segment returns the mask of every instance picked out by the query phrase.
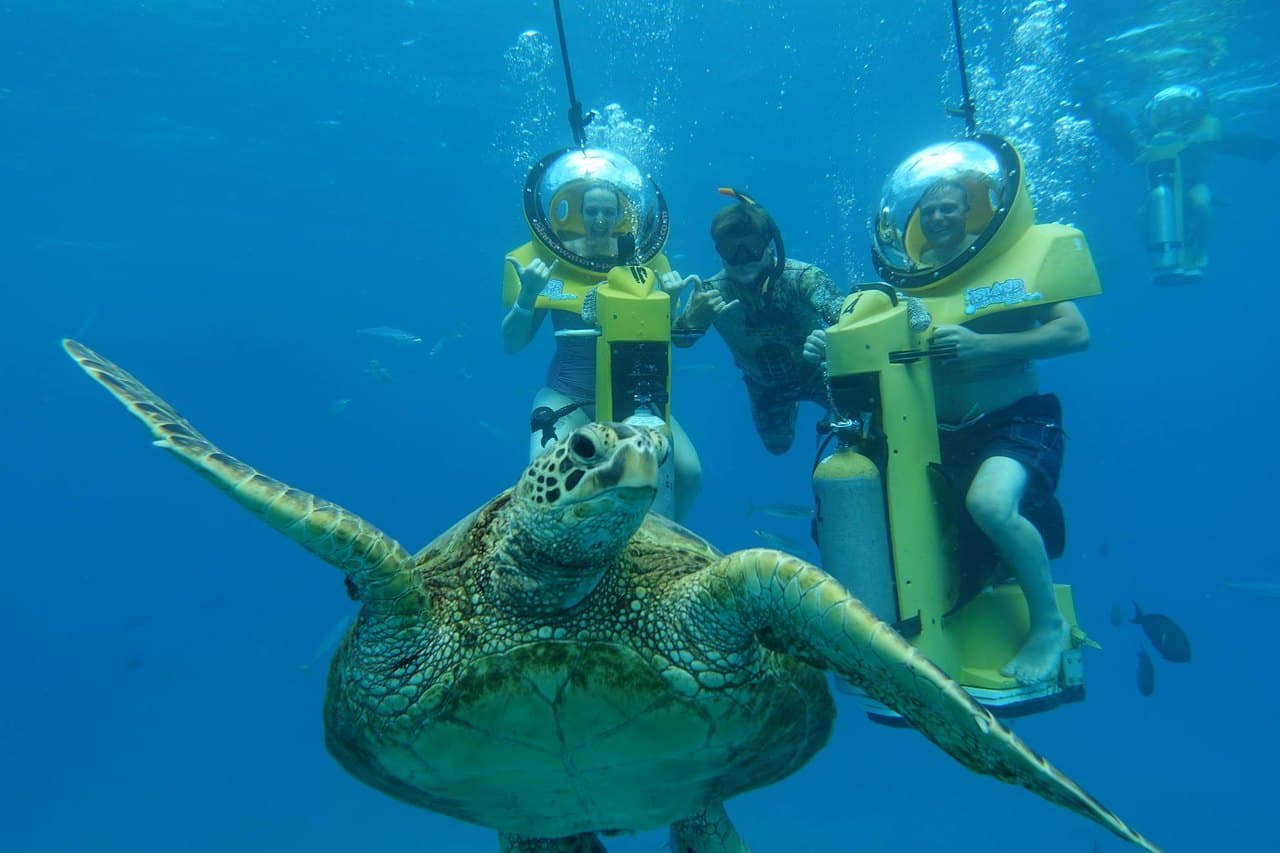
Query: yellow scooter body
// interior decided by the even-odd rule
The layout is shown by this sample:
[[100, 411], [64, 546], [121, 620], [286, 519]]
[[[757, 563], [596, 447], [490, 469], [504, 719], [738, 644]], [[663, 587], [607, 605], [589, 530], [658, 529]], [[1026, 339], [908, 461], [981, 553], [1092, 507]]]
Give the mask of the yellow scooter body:
[[[507, 254], [525, 267], [537, 257], [549, 265], [558, 260], [547, 284], [535, 303], [535, 309], [560, 310], [583, 315], [584, 304], [598, 326], [595, 393], [596, 419], [602, 421], [621, 421], [637, 412], [637, 395], [646, 396], [664, 422], [669, 422], [671, 298], [657, 286], [658, 277], [672, 268], [664, 255], [658, 254], [646, 264], [613, 267], [602, 282], [600, 273], [575, 266], [557, 257], [539, 242], [531, 241]], [[505, 261], [502, 298], [504, 308], [514, 304], [521, 283], [512, 264]]]
[[658, 273], [649, 266], [614, 267], [596, 293], [596, 317], [601, 333], [597, 341], [596, 376], [597, 418], [606, 421], [624, 421], [646, 404], [667, 424], [670, 418], [669, 406], [671, 366], [671, 301], [669, 295], [655, 286]]
[[[885, 437], [883, 482], [887, 500], [891, 550], [900, 631], [929, 658], [987, 705], [1030, 710], [1037, 705], [1083, 698], [1083, 677], [1077, 649], [1064, 656], [1064, 677], [1055, 683], [1026, 688], [998, 672], [1020, 649], [1029, 627], [1025, 599], [1017, 585], [999, 585], [961, 603], [963, 569], [948, 512], [957, 504], [930, 464], [941, 462], [933, 382], [928, 346], [935, 325], [960, 324], [995, 313], [1097, 294], [1102, 291], [1084, 236], [1076, 229], [1060, 225], [1031, 226], [1030, 203], [1021, 217], [1017, 205], [993, 240], [958, 271], [912, 293], [922, 301], [932, 320], [926, 327], [912, 329], [906, 300], [883, 290], [860, 290], [847, 298], [837, 324], [827, 330], [827, 364], [837, 408], [854, 414], [872, 405], [876, 427]], [[1058, 604], [1076, 637], [1080, 636], [1069, 586], [1056, 585]]]

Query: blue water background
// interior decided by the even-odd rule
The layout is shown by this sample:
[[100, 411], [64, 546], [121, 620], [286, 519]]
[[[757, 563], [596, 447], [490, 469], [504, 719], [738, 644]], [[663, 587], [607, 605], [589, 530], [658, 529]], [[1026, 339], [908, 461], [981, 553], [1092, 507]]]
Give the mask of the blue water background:
[[[12, 851], [493, 850], [492, 833], [394, 802], [349, 778], [324, 751], [320, 717], [324, 661], [304, 671], [335, 622], [351, 611], [339, 574], [259, 523], [152, 446], [141, 427], [65, 358], [57, 340], [72, 334], [134, 372], [222, 447], [279, 478], [343, 503], [414, 549], [515, 480], [524, 462], [528, 405], [550, 355], [549, 334], [514, 358], [500, 353], [498, 284], [504, 252], [528, 239], [517, 199], [530, 159], [569, 142], [559, 64], [517, 80], [509, 54], [530, 27], [555, 35], [549, 0], [255, 2], [10, 0], [0, 6], [0, 246], [7, 398], [0, 424], [6, 612], [0, 655], [0, 846]], [[1277, 581], [1273, 287], [1280, 167], [1221, 159], [1213, 175], [1219, 206], [1209, 279], [1181, 290], [1152, 287], [1134, 221], [1144, 177], [1098, 143], [1083, 161], [1061, 153], [1067, 192], [1053, 210], [1087, 232], [1107, 293], [1082, 305], [1094, 334], [1088, 352], [1042, 365], [1043, 385], [1063, 395], [1070, 441], [1062, 488], [1071, 540], [1054, 576], [1073, 585], [1081, 623], [1106, 649], [1087, 653], [1088, 701], [1015, 724], [1020, 735], [1134, 826], [1171, 850], [1264, 849], [1272, 845], [1280, 750], [1274, 607], [1229, 586], [1230, 582]], [[617, 102], [651, 142], [649, 164], [673, 211], [669, 254], [684, 273], [716, 271], [706, 228], [724, 183], [748, 189], [775, 213], [792, 256], [822, 264], [842, 286], [872, 278], [865, 223], [886, 174], [910, 152], [961, 130], [941, 109], [956, 93], [947, 4], [908, 0], [895, 6], [830, 2], [565, 3], [579, 95], [589, 109]], [[1091, 823], [1018, 789], [970, 773], [914, 733], [876, 728], [845, 698], [831, 745], [791, 779], [728, 804], [737, 826], [757, 851], [1120, 850], [1124, 845]], [[756, 526], [802, 539], [804, 523], [748, 516], [748, 502], [808, 502], [816, 409], [805, 411], [795, 449], [771, 458], [753, 433], [741, 384], [719, 340], [676, 353], [676, 410], [702, 456], [705, 486], [688, 524], [725, 550], [755, 545]], [[1087, 69], [1138, 102], [1156, 88], [1103, 40], [1137, 25], [1201, 13], [1228, 50], [1205, 73], [1216, 88], [1260, 86], [1224, 103], [1240, 128], [1280, 138], [1280, 73], [1267, 48], [1280, 34], [1273, 3], [1088, 3], [1050, 7], [1062, 56], [1043, 82], [1069, 102], [1074, 75]], [[1135, 687], [1137, 631], [1109, 625], [1111, 604], [1133, 600], [1178, 619], [1195, 644], [1190, 665], [1157, 664], [1156, 694], [1143, 699]], [[975, 42], [995, 80], [1027, 61], [1016, 36], [1035, 5], [968, 2]], [[355, 332], [378, 324], [407, 328], [425, 342], [402, 347]], [[609, 841], [611, 850], [660, 850], [664, 832]], [[1038, 164], [1046, 187], [1059, 163], [1050, 149]]]

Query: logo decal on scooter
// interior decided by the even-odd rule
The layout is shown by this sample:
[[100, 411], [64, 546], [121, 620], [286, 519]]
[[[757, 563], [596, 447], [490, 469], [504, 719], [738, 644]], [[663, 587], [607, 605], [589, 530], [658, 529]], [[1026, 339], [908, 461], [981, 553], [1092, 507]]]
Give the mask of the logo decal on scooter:
[[1025, 279], [1015, 278], [993, 283], [987, 286], [965, 289], [965, 314], [970, 315], [993, 305], [1017, 305], [1041, 300], [1044, 296], [1039, 293], [1027, 293]]
[[549, 300], [560, 301], [567, 301], [578, 300], [578, 295], [564, 292], [564, 281], [560, 279], [549, 279], [540, 296]]

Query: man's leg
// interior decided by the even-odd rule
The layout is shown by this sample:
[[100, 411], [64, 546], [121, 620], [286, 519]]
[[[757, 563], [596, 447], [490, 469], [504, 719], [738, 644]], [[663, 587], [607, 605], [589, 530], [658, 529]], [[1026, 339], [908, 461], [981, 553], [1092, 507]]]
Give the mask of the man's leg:
[[1184, 211], [1186, 223], [1184, 228], [1188, 270], [1203, 272], [1208, 262], [1207, 248], [1212, 228], [1212, 199], [1209, 187], [1203, 183], [1193, 183], [1185, 193], [1186, 205]]
[[993, 543], [1005, 564], [1011, 568], [1026, 598], [1030, 620], [1029, 635], [1020, 650], [1000, 672], [1025, 684], [1042, 682], [1056, 675], [1070, 630], [1057, 606], [1047, 553], [1039, 532], [1018, 510], [1028, 482], [1028, 473], [1022, 464], [1008, 457], [992, 456], [982, 463], [966, 496], [966, 506], [977, 525]]

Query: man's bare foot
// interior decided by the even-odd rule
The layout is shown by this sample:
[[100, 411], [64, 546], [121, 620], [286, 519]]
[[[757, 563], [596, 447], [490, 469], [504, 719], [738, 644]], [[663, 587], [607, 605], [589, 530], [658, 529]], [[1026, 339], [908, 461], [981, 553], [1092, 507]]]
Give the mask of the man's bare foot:
[[1037, 684], [1049, 680], [1057, 674], [1070, 631], [1064, 620], [1058, 618], [1051, 624], [1039, 628], [1033, 627], [1022, 647], [1012, 660], [1000, 670], [1002, 675], [1015, 678], [1019, 683], [1026, 685]]

